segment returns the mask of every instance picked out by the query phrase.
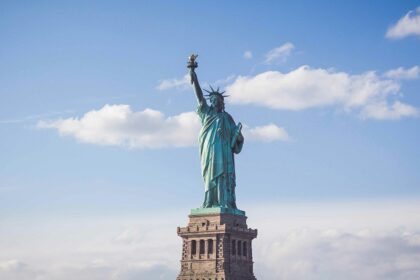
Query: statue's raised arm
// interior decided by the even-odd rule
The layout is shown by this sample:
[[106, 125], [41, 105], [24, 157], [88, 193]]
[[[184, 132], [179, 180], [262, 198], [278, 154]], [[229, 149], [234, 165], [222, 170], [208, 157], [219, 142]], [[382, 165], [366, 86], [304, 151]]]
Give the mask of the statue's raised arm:
[[198, 66], [197, 62], [195, 61], [198, 56], [199, 55], [193, 54], [189, 57], [188, 65], [187, 66], [190, 70], [191, 85], [192, 84], [193, 84], [198, 103], [201, 104], [206, 103], [206, 101], [203, 95], [203, 93], [199, 83], [198, 80], [197, 76], [195, 72], [195, 68], [199, 67]]

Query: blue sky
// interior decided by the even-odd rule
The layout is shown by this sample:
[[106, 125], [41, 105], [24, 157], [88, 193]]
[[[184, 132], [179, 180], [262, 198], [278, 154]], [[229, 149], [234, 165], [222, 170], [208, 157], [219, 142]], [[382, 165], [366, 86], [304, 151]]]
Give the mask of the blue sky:
[[[292, 218], [297, 213], [293, 203], [303, 203], [302, 209], [332, 209], [342, 201], [344, 214], [362, 205], [368, 217], [377, 204], [384, 208], [398, 204], [398, 215], [405, 216], [413, 211], [401, 205], [415, 205], [420, 196], [419, 98], [420, 80], [420, 3], [416, 1], [286, 1], [177, 2], [149, 1], [0, 1], [0, 11], [0, 192], [1, 246], [7, 246], [9, 252], [0, 254], [0, 272], [14, 280], [26, 273], [35, 273], [39, 279], [67, 279], [65, 273], [50, 270], [46, 264], [52, 257], [40, 249], [45, 261], [39, 263], [15, 242], [9, 242], [17, 234], [28, 237], [22, 244], [32, 245], [37, 242], [29, 237], [44, 228], [61, 235], [60, 223], [67, 224], [75, 231], [100, 220], [122, 220], [126, 217], [163, 217], [165, 213], [179, 213], [171, 216], [174, 226], [183, 224], [189, 210], [202, 204], [203, 190], [196, 139], [198, 124], [195, 114], [196, 100], [185, 76], [187, 57], [193, 52], [199, 54], [197, 74], [202, 84], [220, 86], [231, 95], [227, 100], [226, 110], [246, 126], [244, 150], [236, 158], [238, 207], [248, 212], [251, 221], [264, 228], [264, 214], [252, 215], [267, 203], [273, 206], [272, 211], [289, 210]], [[126, 231], [142, 235], [142, 230], [134, 230], [140, 218], [134, 218], [114, 229], [116, 233], [102, 238], [116, 238]], [[417, 238], [420, 227], [408, 220], [389, 225], [387, 229], [394, 239], [394, 228], [406, 228]], [[156, 263], [128, 273], [154, 273], [154, 268], [168, 264], [156, 255]], [[163, 279], [170, 279], [176, 273], [179, 245], [175, 235], [173, 246], [175, 265]], [[78, 265], [68, 258], [68, 247], [58, 253], [65, 265]], [[357, 235], [365, 226], [356, 229], [344, 227], [343, 232]], [[333, 223], [312, 230], [336, 230], [337, 225]], [[293, 279], [280, 271], [276, 279]], [[292, 228], [300, 232], [306, 220]], [[256, 251], [262, 254], [264, 246], [257, 243]], [[358, 279], [377, 279], [366, 271], [367, 275]], [[21, 224], [34, 224], [23, 230]], [[80, 247], [87, 248], [81, 236]], [[45, 246], [52, 246], [45, 237]], [[120, 275], [117, 279], [130, 279]]]

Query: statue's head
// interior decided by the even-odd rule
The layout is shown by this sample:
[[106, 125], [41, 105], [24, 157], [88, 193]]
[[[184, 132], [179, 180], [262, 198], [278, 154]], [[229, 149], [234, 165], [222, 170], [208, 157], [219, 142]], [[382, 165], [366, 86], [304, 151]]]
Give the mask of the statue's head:
[[208, 90], [204, 89], [204, 90], [209, 93], [206, 96], [209, 100], [212, 107], [214, 108], [219, 112], [224, 111], [224, 98], [228, 96], [223, 95], [225, 91], [221, 92], [220, 92], [218, 87], [217, 90], [214, 90], [210, 85], [210, 89], [212, 90]]

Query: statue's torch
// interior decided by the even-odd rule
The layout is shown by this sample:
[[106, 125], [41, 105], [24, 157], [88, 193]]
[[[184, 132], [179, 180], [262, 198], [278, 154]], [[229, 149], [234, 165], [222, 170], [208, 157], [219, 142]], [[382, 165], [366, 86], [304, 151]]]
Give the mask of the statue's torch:
[[191, 54], [188, 59], [189, 59], [188, 61], [187, 68], [190, 68], [193, 72], [194, 70], [194, 69], [198, 67], [198, 65], [196, 61], [196, 59], [198, 56], [198, 54]]
[[191, 54], [188, 59], [189, 59], [187, 64], [187, 68], [191, 69], [190, 70], [191, 80], [191, 84], [193, 84], [194, 78], [194, 76], [196, 80], [196, 75], [194, 70], [198, 67], [198, 65], [196, 61], [196, 58], [199, 56], [196, 54]]

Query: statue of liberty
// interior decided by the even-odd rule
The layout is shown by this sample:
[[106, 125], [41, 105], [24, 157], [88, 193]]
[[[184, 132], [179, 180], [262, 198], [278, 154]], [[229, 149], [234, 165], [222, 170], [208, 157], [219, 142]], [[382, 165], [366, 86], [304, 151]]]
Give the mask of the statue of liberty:
[[[199, 135], [199, 148], [201, 163], [201, 168], [205, 186], [205, 196], [202, 208], [218, 208], [231, 209], [231, 212], [244, 212], [236, 209], [235, 189], [236, 185], [234, 155], [240, 153], [244, 142], [244, 138], [241, 132], [242, 126], [240, 122], [236, 125], [231, 115], [225, 111], [224, 99], [226, 96], [219, 89], [215, 90], [210, 86], [210, 90], [205, 90], [208, 94], [204, 96], [194, 69], [197, 68], [196, 55], [191, 55], [189, 58], [188, 67], [190, 70], [191, 83], [193, 84], [198, 103], [197, 112], [202, 126]], [[210, 104], [208, 104], [205, 97], [209, 98]]]

